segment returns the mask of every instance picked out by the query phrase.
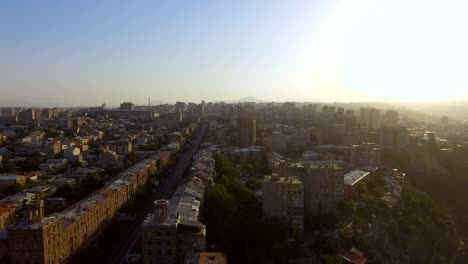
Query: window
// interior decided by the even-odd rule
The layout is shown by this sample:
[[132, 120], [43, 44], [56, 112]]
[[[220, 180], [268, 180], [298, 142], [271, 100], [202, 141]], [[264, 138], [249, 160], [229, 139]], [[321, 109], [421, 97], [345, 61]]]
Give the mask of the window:
[[152, 250], [148, 250], [147, 253], [148, 255], [152, 255]]
[[169, 240], [167, 240], [167, 245], [170, 246], [171, 245], [171, 241]]
[[157, 232], [157, 236], [161, 236], [161, 232]]
[[160, 246], [161, 246], [161, 241], [157, 241], [157, 245]]
[[160, 251], [159, 249], [157, 252], [158, 255], [161, 255], [162, 253], [161, 249]]
[[167, 236], [170, 236], [172, 234], [169, 232], [167, 232]]
[[152, 246], [152, 241], [149, 241], [147, 242], [148, 246]]
[[167, 250], [167, 255], [171, 255], [171, 250]]

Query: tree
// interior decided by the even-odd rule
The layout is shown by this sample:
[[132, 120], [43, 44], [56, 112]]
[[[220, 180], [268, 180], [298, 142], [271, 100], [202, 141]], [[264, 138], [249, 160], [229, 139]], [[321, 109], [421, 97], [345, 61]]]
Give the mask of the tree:
[[134, 152], [130, 152], [124, 156], [123, 160], [123, 164], [124, 168], [128, 168], [134, 165], [138, 162], [138, 159], [135, 153]]
[[263, 185], [263, 181], [259, 179], [251, 178], [249, 179], [248, 179], [246, 183], [246, 187], [252, 190], [257, 190], [261, 189]]
[[3, 188], [2, 192], [7, 195], [13, 195], [21, 191], [23, 186], [17, 183], [13, 183], [15, 184], [11, 184]]

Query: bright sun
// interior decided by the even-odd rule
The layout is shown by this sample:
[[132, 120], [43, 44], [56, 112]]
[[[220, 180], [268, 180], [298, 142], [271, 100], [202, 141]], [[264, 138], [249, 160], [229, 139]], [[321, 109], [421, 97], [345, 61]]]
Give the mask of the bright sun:
[[468, 37], [466, 33], [468, 1], [460, 0], [438, 1], [422, 0], [369, 1], [369, 5], [345, 37], [343, 55], [344, 77], [346, 84], [361, 92], [380, 97], [396, 100], [431, 100], [468, 94]]

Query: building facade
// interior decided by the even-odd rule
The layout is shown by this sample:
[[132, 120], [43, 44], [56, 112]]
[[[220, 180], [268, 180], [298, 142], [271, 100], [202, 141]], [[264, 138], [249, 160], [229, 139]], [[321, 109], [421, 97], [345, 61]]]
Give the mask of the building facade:
[[344, 199], [344, 168], [336, 164], [311, 164], [307, 170], [307, 175], [303, 177], [304, 187], [304, 201], [306, 222], [312, 221], [315, 216], [325, 214], [335, 214], [338, 203]]
[[275, 218], [285, 223], [288, 228], [289, 234], [296, 235], [302, 235], [304, 231], [304, 186], [302, 180], [298, 177], [282, 177], [276, 174], [272, 174], [271, 176], [266, 176], [263, 185], [263, 215], [267, 218]]

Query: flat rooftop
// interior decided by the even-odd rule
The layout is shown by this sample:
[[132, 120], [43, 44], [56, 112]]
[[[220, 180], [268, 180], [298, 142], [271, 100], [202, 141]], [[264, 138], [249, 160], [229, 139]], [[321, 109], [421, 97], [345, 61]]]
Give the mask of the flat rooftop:
[[354, 185], [360, 181], [364, 178], [368, 176], [370, 173], [366, 171], [356, 170], [354, 170], [349, 172], [344, 175], [344, 184], [347, 185]]
[[270, 175], [267, 176], [266, 175], [264, 181], [272, 182], [276, 183], [293, 184], [302, 184], [302, 182], [300, 178], [295, 176], [289, 176], [287, 177], [283, 176], [279, 176], [275, 177]]

